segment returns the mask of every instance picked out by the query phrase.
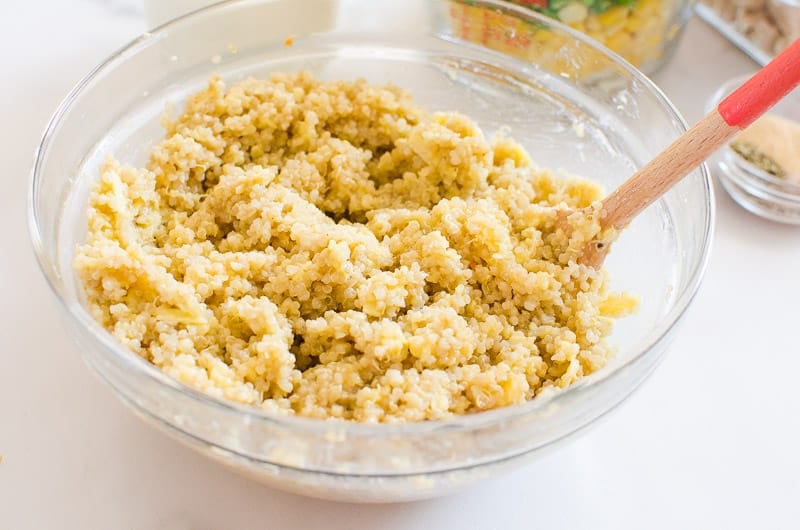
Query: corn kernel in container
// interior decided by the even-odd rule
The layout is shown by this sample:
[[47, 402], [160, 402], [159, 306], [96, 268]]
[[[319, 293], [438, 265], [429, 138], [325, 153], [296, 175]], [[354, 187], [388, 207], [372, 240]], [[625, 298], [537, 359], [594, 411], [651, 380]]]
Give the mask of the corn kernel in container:
[[[647, 73], [652, 73], [665, 63], [678, 40], [691, 12], [691, 2], [687, 0], [511, 0], [511, 3], [523, 6], [551, 17], [585, 34], [604, 45]], [[515, 55], [525, 58], [535, 53], [550, 53], [556, 58], [564, 45], [564, 37], [549, 39], [550, 32], [546, 27], [525, 25], [513, 34], [498, 35], [493, 29], [500, 26], [480, 8], [471, 6], [469, 1], [453, 0], [449, 14], [452, 27], [457, 36], [465, 40], [470, 40], [507, 53], [516, 51]], [[571, 72], [570, 62], [555, 58], [550, 68], [568, 76]], [[520, 22], [514, 17], [497, 13], [506, 26], [512, 21]], [[535, 43], [549, 42], [549, 46], [544, 47], [527, 44], [531, 40]], [[581, 73], [586, 73], [584, 65]]]

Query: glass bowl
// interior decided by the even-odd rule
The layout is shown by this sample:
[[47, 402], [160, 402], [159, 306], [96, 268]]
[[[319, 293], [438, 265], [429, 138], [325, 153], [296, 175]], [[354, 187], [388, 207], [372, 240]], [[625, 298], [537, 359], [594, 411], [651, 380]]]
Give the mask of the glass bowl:
[[708, 255], [713, 223], [712, 191], [705, 168], [696, 170], [626, 228], [607, 261], [616, 289], [638, 293], [643, 301], [637, 315], [619, 321], [612, 339], [620, 349], [612, 365], [568, 388], [518, 406], [435, 422], [397, 425], [367, 425], [280, 416], [216, 399], [179, 383], [121, 345], [88, 315], [71, 262], [77, 245], [85, 239], [87, 194], [105, 156], [113, 152], [122, 162], [143, 164], [148, 150], [161, 137], [160, 118], [167, 102], [179, 105], [188, 94], [203, 87], [212, 73], [228, 81], [280, 71], [305, 69], [324, 79], [366, 78], [373, 82], [393, 82], [406, 88], [429, 109], [463, 111], [477, 121], [487, 134], [502, 128], [526, 146], [540, 165], [590, 177], [612, 189], [685, 130], [684, 121], [662, 93], [644, 75], [579, 33], [526, 9], [493, 0], [467, 2], [490, 16], [499, 14], [515, 25], [495, 28], [523, 44], [557, 38], [563, 43], [559, 51], [528, 46], [525, 60], [484, 45], [458, 39], [446, 15], [463, 3], [449, 0], [365, 1], [307, 0], [300, 9], [294, 0], [244, 0], [213, 5], [147, 33], [107, 60], [73, 90], [53, 116], [36, 155], [30, 199], [30, 230], [39, 263], [63, 309], [66, 325], [87, 363], [135, 413], [200, 452], [277, 488], [317, 497], [362, 502], [404, 501], [440, 495], [520, 464], [573, 437], [621, 403], [655, 369], [699, 285]]
[[[800, 225], [800, 184], [771, 175], [746, 160], [727, 144], [712, 156], [710, 161], [721, 185], [736, 203], [751, 213], [770, 220], [786, 224]], [[795, 90], [773, 107], [768, 113], [800, 123], [800, 91]], [[707, 102], [706, 108], [708, 112], [716, 108], [723, 99], [746, 81], [751, 76], [745, 75], [730, 80], [724, 83]]]

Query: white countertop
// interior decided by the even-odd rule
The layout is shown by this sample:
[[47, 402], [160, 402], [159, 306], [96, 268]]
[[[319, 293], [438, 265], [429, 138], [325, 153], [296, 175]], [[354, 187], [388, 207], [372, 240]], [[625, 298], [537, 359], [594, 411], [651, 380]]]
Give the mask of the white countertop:
[[[224, 530], [304, 528], [349, 529], [452, 529], [458, 528], [549, 529], [797, 528], [800, 512], [800, 354], [800, 229], [768, 223], [742, 211], [718, 188], [718, 228], [707, 278], [665, 361], [643, 387], [612, 416], [576, 442], [514, 472], [448, 498], [406, 505], [356, 506], [310, 500], [274, 491], [238, 476], [177, 444], [132, 416], [88, 370], [62, 328], [55, 303], [33, 259], [24, 219], [30, 160], [46, 120], [69, 88], [102, 58], [144, 29], [141, 17], [121, 0], [33, 0], [0, 3], [0, 44], [3, 81], [0, 85], [0, 143], [6, 168], [0, 174], [7, 189], [0, 195], [0, 217], [6, 229], [4, 255], [0, 261], [0, 342], [0, 530], [42, 529], [111, 530], [117, 529]], [[655, 78], [691, 122], [699, 119], [705, 98], [725, 79], [756, 67], [700, 21], [694, 20], [673, 62]]]

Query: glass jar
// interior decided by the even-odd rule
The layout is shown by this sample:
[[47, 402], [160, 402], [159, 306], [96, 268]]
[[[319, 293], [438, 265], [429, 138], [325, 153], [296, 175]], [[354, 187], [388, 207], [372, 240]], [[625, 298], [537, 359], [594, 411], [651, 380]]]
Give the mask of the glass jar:
[[[526, 7], [542, 13], [586, 34], [620, 55], [645, 73], [652, 74], [669, 59], [691, 15], [693, 0], [510, 0], [510, 3]], [[485, 37], [481, 43], [493, 48], [492, 37], [502, 40], [508, 36], [496, 35], [498, 26], [471, 8], [468, 1], [463, 1], [458, 10], [451, 10], [451, 15], [460, 27], [483, 26], [477, 33]], [[556, 52], [560, 44], [555, 40], [552, 51]]]
[[[780, 177], [770, 173], [740, 155], [732, 146], [736, 139], [736, 138], [715, 153], [709, 161], [709, 165], [722, 186], [735, 202], [749, 212], [772, 221], [793, 225], [800, 225], [800, 184], [794, 175]], [[788, 95], [768, 112], [769, 115], [800, 124], [800, 93], [795, 92]], [[713, 94], [706, 104], [706, 113], [716, 108], [721, 101], [747, 80], [751, 76], [745, 75], [727, 81]]]

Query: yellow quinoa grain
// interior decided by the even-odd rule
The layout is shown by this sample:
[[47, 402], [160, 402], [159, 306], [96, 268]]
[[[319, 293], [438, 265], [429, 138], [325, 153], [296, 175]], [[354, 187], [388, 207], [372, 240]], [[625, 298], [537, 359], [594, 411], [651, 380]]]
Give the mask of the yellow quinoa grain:
[[131, 168], [109, 158], [89, 199], [87, 242], [77, 249], [75, 261], [93, 316], [123, 344], [175, 378], [212, 395], [281, 413], [367, 422], [398, 422], [431, 420], [521, 403], [552, 387], [564, 387], [603, 367], [613, 353], [607, 342], [614, 319], [633, 311], [635, 299], [609, 291], [607, 273], [574, 262], [585, 242], [599, 233], [597, 216], [573, 216], [570, 236], [558, 227], [558, 210], [597, 207], [602, 191], [588, 180], [558, 176], [535, 165], [519, 144], [503, 136], [488, 141], [474, 122], [456, 113], [426, 113], [400, 88], [355, 82], [322, 82], [303, 72], [242, 81], [227, 88], [217, 79], [189, 99], [181, 116], [166, 122], [167, 136], [152, 149], [147, 167]]

